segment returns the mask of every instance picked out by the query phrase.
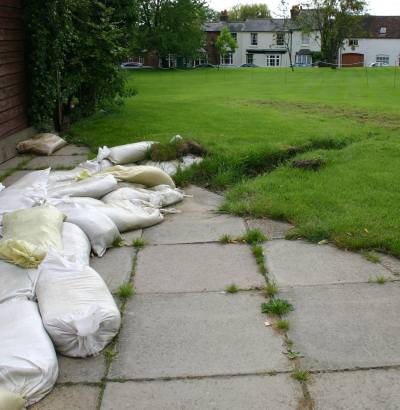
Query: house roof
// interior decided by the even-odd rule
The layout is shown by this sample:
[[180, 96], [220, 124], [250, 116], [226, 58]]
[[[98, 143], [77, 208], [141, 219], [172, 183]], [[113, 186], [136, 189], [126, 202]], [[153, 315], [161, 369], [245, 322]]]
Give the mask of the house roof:
[[[400, 16], [366, 16], [365, 20], [363, 25], [366, 32], [366, 36], [369, 38], [381, 38], [396, 39], [400, 39]], [[381, 28], [385, 28], [386, 33], [381, 32]]]
[[283, 31], [291, 29], [299, 29], [298, 25], [292, 20], [278, 19], [248, 19], [243, 22], [228, 22], [224, 21], [207, 23], [204, 24], [204, 28], [206, 32], [220, 32], [224, 27], [228, 27], [231, 32], [270, 32]]

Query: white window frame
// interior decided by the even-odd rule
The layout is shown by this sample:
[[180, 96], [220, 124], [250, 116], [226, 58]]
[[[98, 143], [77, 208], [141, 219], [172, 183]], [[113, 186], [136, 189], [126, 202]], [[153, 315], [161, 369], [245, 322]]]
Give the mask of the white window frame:
[[385, 55], [381, 54], [376, 56], [376, 62], [389, 65], [390, 63], [390, 57], [389, 55]]
[[139, 63], [144, 64], [144, 56], [139, 56], [138, 61]]
[[385, 27], [380, 27], [379, 33], [382, 34], [386, 34], [387, 32], [387, 28]]
[[247, 54], [246, 55], [246, 63], [249, 64], [254, 64], [254, 55], [253, 53], [249, 53]]
[[280, 67], [281, 65], [281, 54], [267, 54], [266, 57], [266, 66], [269, 67]]
[[279, 46], [284, 46], [285, 44], [285, 33], [283, 32], [277, 32], [276, 35], [276, 45]]
[[233, 53], [231, 52], [229, 53], [228, 53], [224, 56], [220, 56], [221, 65], [233, 65]]
[[253, 33], [255, 32], [251, 33], [250, 34], [250, 44], [253, 45], [258, 45], [258, 33]]
[[296, 64], [303, 65], [312, 65], [312, 59], [311, 55], [307, 54], [308, 55], [301, 54], [297, 54], [296, 57]]
[[308, 33], [302, 32], [302, 38], [301, 40], [302, 46], [309, 46], [310, 44], [310, 33]]

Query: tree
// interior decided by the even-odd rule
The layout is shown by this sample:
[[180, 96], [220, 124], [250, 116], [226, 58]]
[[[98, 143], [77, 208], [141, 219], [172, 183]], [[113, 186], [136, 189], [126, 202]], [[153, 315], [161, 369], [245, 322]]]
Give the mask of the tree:
[[318, 31], [319, 35], [318, 39], [320, 43], [322, 60], [330, 64], [336, 64], [338, 52], [342, 46], [345, 39], [356, 35], [357, 31], [362, 32], [362, 22], [365, 11], [367, 5], [365, 0], [307, 0], [305, 5], [308, 10], [302, 10], [297, 18], [304, 31], [309, 32]]
[[289, 58], [289, 63], [292, 71], [294, 71], [294, 65], [292, 60], [293, 38], [294, 25], [292, 20], [290, 17], [289, 4], [287, 0], [281, 0], [278, 6], [279, 16], [282, 21], [282, 30], [280, 33], [282, 42], [285, 49], [288, 54]]
[[234, 53], [234, 52], [238, 47], [238, 45], [236, 41], [231, 34], [228, 28], [224, 27], [217, 39], [215, 45], [218, 51], [220, 57], [219, 58], [219, 66], [221, 62], [221, 58], [224, 59], [228, 53]]
[[267, 4], [259, 3], [254, 4], [239, 4], [234, 6], [230, 9], [228, 13], [230, 21], [243, 21], [247, 19], [264, 18], [270, 18], [271, 16], [269, 8]]

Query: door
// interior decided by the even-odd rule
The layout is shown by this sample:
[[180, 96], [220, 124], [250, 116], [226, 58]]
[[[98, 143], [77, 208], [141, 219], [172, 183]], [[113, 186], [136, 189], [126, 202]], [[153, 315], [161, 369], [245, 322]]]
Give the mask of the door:
[[342, 54], [342, 67], [363, 67], [364, 65], [364, 54], [354, 53], [344, 53], [346, 54]]

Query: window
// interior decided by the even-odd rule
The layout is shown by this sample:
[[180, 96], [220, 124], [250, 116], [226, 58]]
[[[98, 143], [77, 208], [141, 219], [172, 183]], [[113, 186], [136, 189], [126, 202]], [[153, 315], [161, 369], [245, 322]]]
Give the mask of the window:
[[258, 34], [256, 33], [251, 33], [251, 45], [257, 45], [258, 43]]
[[357, 47], [359, 44], [358, 39], [349, 39], [349, 46], [352, 47]]
[[237, 41], [237, 33], [235, 32], [233, 33], [232, 31], [231, 36], [235, 39], [233, 40]]
[[285, 45], [285, 34], [283, 33], [277, 33], [276, 38], [276, 43], [278, 46], [282, 46]]
[[381, 27], [379, 31], [380, 34], [386, 34], [387, 30], [387, 28], [385, 27]]
[[309, 66], [312, 64], [312, 60], [311, 55], [302, 55], [298, 54], [300, 55], [296, 55], [296, 65], [303, 66]]
[[232, 65], [233, 63], [233, 57], [232, 53], [229, 53], [224, 56], [221, 56], [221, 61], [223, 65]]
[[143, 56], [139, 56], [139, 63], [144, 64], [144, 57]]
[[249, 64], [254, 64], [254, 54], [247, 54], [246, 57], [246, 63]]
[[267, 67], [276, 67], [280, 66], [280, 61], [281, 57], [280, 54], [270, 54], [266, 56], [266, 63]]
[[376, 58], [376, 62], [381, 63], [387, 65], [389, 65], [389, 56], [387, 55], [377, 55]]
[[307, 46], [310, 44], [310, 34], [308, 33], [302, 33], [302, 45]]

